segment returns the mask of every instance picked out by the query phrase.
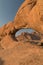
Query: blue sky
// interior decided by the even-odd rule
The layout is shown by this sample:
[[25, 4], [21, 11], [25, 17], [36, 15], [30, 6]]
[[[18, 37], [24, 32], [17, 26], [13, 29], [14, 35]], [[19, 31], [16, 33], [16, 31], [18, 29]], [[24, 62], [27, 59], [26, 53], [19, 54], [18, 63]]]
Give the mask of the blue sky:
[[14, 17], [16, 14], [16, 13], [18, 10], [20, 6], [24, 0], [0, 0], [0, 26], [1, 26], [10, 21], [14, 19]]

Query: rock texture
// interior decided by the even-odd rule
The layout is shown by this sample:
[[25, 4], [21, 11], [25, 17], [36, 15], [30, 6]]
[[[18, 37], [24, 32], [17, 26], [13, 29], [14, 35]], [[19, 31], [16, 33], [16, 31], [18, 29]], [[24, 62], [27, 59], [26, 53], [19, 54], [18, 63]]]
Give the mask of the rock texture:
[[30, 42], [31, 44], [40, 45], [38, 46], [43, 46], [43, 35], [40, 35], [38, 32], [28, 33], [23, 32], [22, 34], [16, 37], [17, 40], [21, 42], [21, 41], [27, 43], [25, 42]]
[[[43, 65], [43, 0], [25, 0], [24, 2], [19, 9], [13, 21], [8, 23], [9, 24], [6, 24], [2, 27], [0, 29], [0, 65]], [[17, 37], [15, 37], [15, 33], [21, 29], [23, 28], [31, 28], [35, 30], [36, 30], [36, 32], [30, 33], [25, 33], [25, 32], [20, 35]]]
[[[2, 35], [2, 32], [4, 34], [8, 34], [14, 30], [15, 34], [19, 29], [24, 28], [31, 28], [42, 34], [43, 34], [43, 0], [25, 0], [24, 2], [19, 9], [13, 21], [13, 22], [8, 23], [8, 24], [3, 26], [0, 30], [0, 34]], [[11, 24], [10, 25], [10, 23], [11, 23]], [[2, 31], [1, 32], [1, 30], [2, 30]], [[5, 32], [3, 32], [3, 31], [4, 31]]]
[[16, 15], [14, 19], [15, 28], [17, 29], [22, 28], [31, 28], [41, 33], [42, 35], [43, 33], [43, 0], [28, 0], [24, 1], [24, 2], [21, 6]]

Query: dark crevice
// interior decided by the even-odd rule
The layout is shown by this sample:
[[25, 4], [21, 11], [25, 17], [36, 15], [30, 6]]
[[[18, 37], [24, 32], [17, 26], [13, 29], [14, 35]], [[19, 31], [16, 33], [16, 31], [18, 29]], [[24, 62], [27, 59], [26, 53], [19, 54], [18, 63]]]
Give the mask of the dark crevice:
[[9, 34], [14, 41], [18, 41], [15, 36], [15, 35], [18, 30], [18, 29], [14, 30], [11, 32], [10, 30]]
[[43, 46], [43, 42], [42, 41], [41, 46]]
[[34, 2], [35, 1], [31, 1], [28, 3], [23, 7], [22, 8], [23, 10], [26, 6], [30, 5], [32, 9], [36, 4], [37, 2], [37, 0]]
[[0, 37], [0, 42], [2, 40]]
[[43, 42], [41, 42], [39, 46], [43, 46]]
[[35, 34], [30, 34], [32, 40], [41, 40], [40, 36], [39, 36]]
[[4, 61], [1, 57], [0, 60], [0, 65], [4, 65]]

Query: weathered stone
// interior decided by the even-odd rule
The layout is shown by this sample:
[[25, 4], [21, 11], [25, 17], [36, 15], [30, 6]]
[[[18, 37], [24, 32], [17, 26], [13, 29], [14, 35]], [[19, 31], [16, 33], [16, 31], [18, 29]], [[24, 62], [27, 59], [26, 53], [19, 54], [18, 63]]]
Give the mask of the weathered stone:
[[[24, 2], [19, 9], [14, 19], [14, 24], [16, 29], [25, 28], [31, 28], [41, 33], [42, 35], [43, 33], [43, 17], [40, 15], [43, 15], [43, 0], [28, 0], [24, 1]], [[40, 18], [41, 16], [41, 20]]]

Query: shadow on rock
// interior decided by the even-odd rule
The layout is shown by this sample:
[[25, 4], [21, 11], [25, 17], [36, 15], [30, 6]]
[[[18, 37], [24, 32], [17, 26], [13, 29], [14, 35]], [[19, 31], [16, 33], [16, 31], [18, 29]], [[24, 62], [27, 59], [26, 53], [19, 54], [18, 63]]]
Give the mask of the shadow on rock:
[[1, 57], [0, 60], [0, 65], [4, 65], [4, 61]]

